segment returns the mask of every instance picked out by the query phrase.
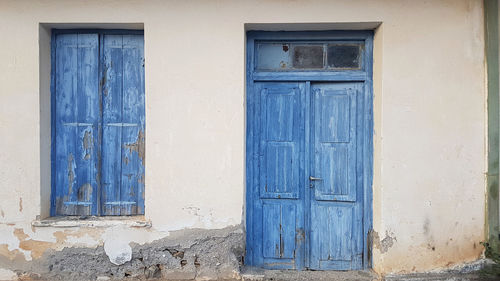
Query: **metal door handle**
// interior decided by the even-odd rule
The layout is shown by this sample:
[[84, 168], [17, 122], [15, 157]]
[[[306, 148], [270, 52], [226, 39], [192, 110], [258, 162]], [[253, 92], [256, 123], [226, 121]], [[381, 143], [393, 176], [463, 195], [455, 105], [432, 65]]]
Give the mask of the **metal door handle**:
[[311, 176], [309, 178], [310, 181], [321, 181], [322, 179], [323, 178], [319, 178]]

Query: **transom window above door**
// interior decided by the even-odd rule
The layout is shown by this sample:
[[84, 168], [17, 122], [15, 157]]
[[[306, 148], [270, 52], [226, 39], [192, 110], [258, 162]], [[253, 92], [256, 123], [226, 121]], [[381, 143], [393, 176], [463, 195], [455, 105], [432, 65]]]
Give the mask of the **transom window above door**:
[[354, 41], [316, 42], [299, 42], [256, 42], [256, 60], [255, 64], [258, 71], [297, 71], [312, 70], [316, 71], [339, 70], [360, 70], [364, 67], [362, 63], [363, 57], [364, 42]]
[[52, 188], [51, 215], [135, 215], [144, 214], [145, 128], [144, 44], [143, 31], [107, 31], [53, 30], [52, 43]]

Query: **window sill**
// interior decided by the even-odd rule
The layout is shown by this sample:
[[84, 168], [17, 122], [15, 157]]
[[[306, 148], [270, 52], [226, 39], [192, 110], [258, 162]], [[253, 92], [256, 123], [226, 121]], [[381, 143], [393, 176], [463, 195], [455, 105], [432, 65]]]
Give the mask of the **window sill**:
[[32, 221], [32, 227], [50, 227], [61, 228], [82, 227], [86, 227], [103, 228], [117, 226], [125, 226], [137, 228], [151, 228], [151, 222], [145, 220], [144, 216], [124, 216], [116, 217], [112, 216], [98, 217], [94, 216], [80, 217], [73, 217], [70, 216], [66, 217], [50, 217], [45, 219]]

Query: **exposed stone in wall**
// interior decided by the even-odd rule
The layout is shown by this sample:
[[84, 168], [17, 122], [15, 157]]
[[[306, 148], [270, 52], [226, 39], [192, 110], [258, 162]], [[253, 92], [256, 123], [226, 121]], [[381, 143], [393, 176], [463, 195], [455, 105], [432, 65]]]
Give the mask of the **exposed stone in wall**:
[[45, 252], [41, 258], [30, 261], [10, 261], [8, 265], [4, 259], [0, 259], [0, 266], [8, 266], [21, 277], [26, 278], [48, 280], [92, 280], [119, 279], [128, 278], [135, 280], [153, 279], [158, 278], [181, 280], [199, 279], [210, 280], [232, 279], [238, 276], [241, 260], [244, 253], [244, 241], [241, 226], [235, 226], [217, 230], [207, 230], [195, 229], [172, 232], [168, 237], [141, 245], [130, 242], [131, 254], [130, 260], [123, 262], [117, 262], [115, 255], [110, 253], [117, 253], [121, 251], [105, 251], [105, 246], [99, 246], [95, 248], [65, 248], [61, 251], [49, 250]]
[[387, 230], [386, 233], [386, 237], [381, 240], [379, 235], [377, 231], [373, 231], [371, 232], [373, 244], [375, 248], [379, 249], [381, 253], [385, 253], [386, 252], [393, 246], [395, 241], [397, 241], [396, 237], [391, 236]]

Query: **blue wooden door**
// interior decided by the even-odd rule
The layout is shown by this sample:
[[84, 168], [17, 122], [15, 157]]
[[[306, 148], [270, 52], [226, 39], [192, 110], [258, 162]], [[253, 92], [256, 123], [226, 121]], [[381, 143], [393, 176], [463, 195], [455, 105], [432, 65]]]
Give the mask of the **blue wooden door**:
[[358, 135], [358, 124], [362, 122], [359, 105], [362, 100], [363, 83], [318, 83], [311, 85], [312, 102], [311, 133], [311, 168], [310, 237], [310, 268], [320, 270], [339, 270], [358, 269], [362, 267], [363, 240], [362, 183], [360, 179], [362, 174], [362, 162], [356, 160], [362, 157]]
[[259, 184], [255, 194], [259, 197], [259, 202], [256, 206], [254, 215], [260, 219], [259, 232], [263, 234], [261, 242], [256, 245], [258, 263], [270, 268], [289, 269], [302, 267], [304, 246], [303, 242], [299, 239], [304, 227], [304, 189], [301, 181], [304, 177], [305, 114], [305, 84], [296, 82], [288, 83], [256, 83], [255, 93], [258, 100], [255, 115], [259, 120], [256, 124], [259, 128], [260, 139], [258, 144], [259, 150], [257, 164], [259, 168]]
[[[258, 252], [254, 262], [267, 268], [280, 269], [300, 269], [306, 267], [317, 270], [341, 270], [358, 269], [362, 267], [363, 240], [362, 213], [362, 189], [359, 177], [362, 173], [362, 165], [357, 159], [361, 154], [357, 137], [358, 123], [360, 119], [358, 105], [362, 99], [363, 83], [315, 83], [293, 82], [259, 82], [254, 85], [254, 94], [257, 98], [254, 119], [258, 133], [258, 159], [256, 167], [259, 177], [255, 194], [258, 198], [252, 215], [258, 220], [254, 225], [258, 241], [252, 251]], [[306, 256], [310, 263], [306, 264]]]
[[246, 249], [245, 264], [274, 269], [349, 270], [367, 268], [370, 264], [368, 237], [371, 225], [372, 101], [371, 90], [372, 32], [249, 32], [247, 48], [247, 167]]
[[53, 44], [53, 97], [54, 104], [52, 113], [53, 127], [53, 176], [52, 215], [132, 215], [144, 213], [144, 155], [145, 123], [144, 100], [144, 65], [143, 36], [139, 34], [131, 35], [123, 34], [55, 32]]

